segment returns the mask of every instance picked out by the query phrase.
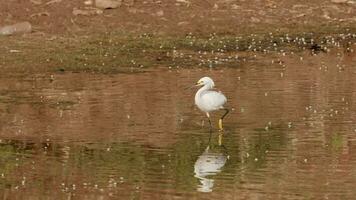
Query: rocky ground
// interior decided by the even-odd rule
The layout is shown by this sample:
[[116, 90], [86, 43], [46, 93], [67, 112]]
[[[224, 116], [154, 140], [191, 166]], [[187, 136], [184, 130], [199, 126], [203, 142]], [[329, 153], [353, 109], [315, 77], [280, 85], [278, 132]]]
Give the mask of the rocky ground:
[[[174, 48], [176, 43], [183, 44], [187, 36], [209, 39], [212, 35], [216, 38], [223, 37], [242, 37], [240, 41], [252, 35], [259, 35], [263, 37], [267, 35], [293, 35], [297, 37], [307, 33], [314, 33], [317, 37], [336, 34], [352, 34], [356, 28], [356, 0], [302, 0], [298, 1], [286, 0], [145, 0], [77, 0], [73, 1], [65, 0], [13, 0], [1, 2], [0, 11], [0, 35], [0, 56], [3, 60], [0, 67], [18, 66], [31, 64], [35, 65], [38, 60], [42, 60], [39, 65], [55, 66], [60, 70], [62, 65], [73, 65], [78, 61], [87, 60], [87, 65], [92, 66], [100, 64], [93, 64], [97, 47], [110, 52], [108, 48], [120, 44], [121, 50], [131, 41], [131, 49], [125, 49], [131, 53], [114, 55], [127, 58], [126, 67], [132, 62], [133, 55], [142, 50], [142, 43], [137, 43], [137, 37], [150, 37], [155, 39], [143, 41], [144, 45], [149, 46], [154, 57], [161, 61], [165, 53], [158, 50], [162, 43], [172, 43], [165, 45]], [[7, 25], [12, 25], [25, 22], [7, 36], [1, 36], [9, 33]], [[89, 57], [81, 58], [83, 54], [88, 55], [92, 54], [92, 63]], [[66, 58], [71, 53], [77, 57]], [[112, 52], [119, 49], [111, 48]], [[202, 48], [198, 46], [195, 50]], [[155, 59], [150, 63], [158, 61]]]
[[263, 32], [267, 30], [271, 31], [278, 29], [285, 31], [302, 29], [303, 30], [317, 30], [321, 27], [325, 28], [331, 25], [347, 26], [356, 23], [356, 1], [346, 0], [303, 0], [299, 1], [285, 0], [167, 0], [144, 0], [140, 1], [134, 0], [98, 0], [94, 3], [94, 0], [77, 0], [73, 1], [63, 0], [22, 0], [2, 1], [0, 8], [0, 25], [4, 25], [27, 21], [33, 25], [33, 32], [37, 33], [61, 35], [66, 34], [91, 34], [95, 32], [109, 31], [136, 32], [147, 32], [159, 34], [185, 34], [191, 32], [198, 34], [221, 33], [227, 34]]

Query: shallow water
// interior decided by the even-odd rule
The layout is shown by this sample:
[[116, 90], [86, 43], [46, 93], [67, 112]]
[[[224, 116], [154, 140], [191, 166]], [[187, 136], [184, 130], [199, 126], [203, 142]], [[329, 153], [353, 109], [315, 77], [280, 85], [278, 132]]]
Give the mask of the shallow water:
[[[332, 52], [313, 55], [308, 52], [283, 55], [258, 55], [255, 60], [240, 63], [231, 68], [218, 67], [210, 69], [155, 69], [142, 73], [105, 75], [101, 74], [76, 73], [40, 74], [28, 76], [12, 75], [1, 75], [0, 82], [0, 192], [2, 199], [188, 199], [351, 199], [355, 196], [356, 172], [356, 86], [356, 54], [334, 49]], [[218, 89], [226, 94], [232, 112], [226, 118], [223, 136], [217, 130], [217, 119], [223, 113], [213, 113], [214, 129], [210, 134], [204, 114], [195, 108], [193, 101], [196, 89], [184, 90], [205, 75], [213, 78]]]

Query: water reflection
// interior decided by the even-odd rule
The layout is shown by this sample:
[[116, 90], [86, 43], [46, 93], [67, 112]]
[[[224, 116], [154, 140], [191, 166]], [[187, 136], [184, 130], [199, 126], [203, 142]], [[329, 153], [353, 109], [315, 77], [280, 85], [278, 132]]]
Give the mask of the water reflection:
[[[352, 199], [356, 194], [354, 187], [356, 183], [356, 99], [355, 95], [356, 77], [356, 56], [341, 52], [313, 55], [303, 54], [278, 57], [281, 61], [276, 64], [276, 57], [265, 56], [266, 65], [253, 63], [230, 68], [211, 70], [195, 69], [170, 71], [160, 70], [139, 74], [101, 75], [97, 74], [71, 73], [55, 74], [53, 82], [49, 81], [46, 75], [29, 77], [1, 77], [0, 82], [0, 198], [5, 199], [67, 199], [72, 197], [76, 199], [323, 199]], [[182, 90], [185, 86], [199, 78], [204, 73], [223, 83], [232, 111], [225, 123], [227, 131], [220, 143], [217, 131], [213, 133], [211, 142], [207, 145], [209, 133], [201, 125], [201, 112], [193, 106], [193, 93]]]
[[[223, 136], [220, 132], [219, 135], [217, 145], [212, 143], [209, 137], [209, 144], [205, 149], [203, 153], [199, 156], [194, 165], [194, 176], [199, 179], [199, 183], [197, 189], [200, 192], [213, 192], [214, 181], [213, 177], [219, 173], [220, 173], [229, 158], [226, 147], [222, 143], [222, 138]], [[212, 136], [212, 132], [210, 130], [210, 137]]]

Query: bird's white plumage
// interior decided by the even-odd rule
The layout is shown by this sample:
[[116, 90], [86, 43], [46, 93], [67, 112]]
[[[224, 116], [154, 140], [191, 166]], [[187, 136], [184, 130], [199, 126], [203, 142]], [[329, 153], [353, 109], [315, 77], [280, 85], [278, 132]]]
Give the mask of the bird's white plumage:
[[208, 77], [202, 77], [197, 83], [198, 86], [204, 86], [198, 90], [195, 96], [195, 103], [199, 109], [207, 113], [213, 111], [218, 110], [223, 108], [223, 106], [227, 101], [226, 97], [221, 93], [212, 90], [214, 86], [214, 83], [212, 79]]
[[225, 96], [222, 93], [214, 91], [207, 91], [202, 93], [201, 98], [202, 102], [204, 102], [201, 106], [203, 107], [202, 110], [206, 112], [222, 109], [227, 100]]

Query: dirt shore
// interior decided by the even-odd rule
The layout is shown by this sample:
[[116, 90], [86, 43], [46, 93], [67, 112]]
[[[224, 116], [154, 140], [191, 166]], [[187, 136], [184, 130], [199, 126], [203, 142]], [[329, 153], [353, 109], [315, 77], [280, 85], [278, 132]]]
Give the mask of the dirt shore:
[[[118, 8], [99, 11], [91, 1], [92, 5], [85, 5], [84, 0], [69, 1], [65, 0], [37, 0], [17, 1], [4, 1], [0, 7], [0, 25], [11, 24], [22, 21], [29, 21], [34, 26], [34, 32], [46, 34], [65, 35], [72, 35], [92, 34], [96, 32], [130, 32], [178, 35], [184, 35], [191, 32], [195, 34], [204, 34], [217, 33], [230, 34], [251, 33], [281, 30], [285, 32], [290, 31], [315, 31], [321, 28], [340, 26], [344, 27], [354, 25], [356, 21], [355, 13], [356, 5], [353, 1], [333, 1], [345, 3], [335, 3], [329, 0], [311, 0], [307, 1], [275, 0], [262, 1], [258, 0], [169, 0], [165, 1], [153, 0], [142, 1], [124, 0]], [[84, 12], [75, 12], [79, 10]]]
[[[356, 1], [327, 0], [295, 1], [288, 0], [278, 1], [270, 0], [266, 1], [254, 0], [250, 1], [242, 0], [170, 0], [164, 1], [152, 0], [144, 1], [124, 0], [120, 1], [120, 6], [114, 9], [99, 9], [95, 7], [95, 2], [87, 1], [44, 0], [17, 1], [2, 1], [0, 8], [0, 26], [26, 21], [30, 22], [32, 29], [30, 33], [8, 36], [0, 36], [0, 56], [2, 60], [0, 66], [3, 70], [18, 71], [33, 71], [34, 69], [42, 71], [81, 71], [85, 70], [94, 71], [116, 72], [134, 68], [141, 68], [154, 65], [191, 66], [199, 64], [197, 57], [199, 52], [207, 50], [212, 51], [220, 51], [219, 55], [211, 55], [212, 57], [231, 56], [231, 52], [247, 50], [253, 46], [255, 41], [260, 41], [259, 49], [266, 49], [270, 45], [290, 46], [290, 43], [284, 45], [275, 38], [287, 38], [292, 34], [294, 43], [300, 45], [297, 39], [308, 35], [309, 45], [302, 44], [303, 48], [309, 48], [314, 45], [312, 41], [325, 40], [327, 36], [341, 38], [345, 35], [351, 35], [356, 31], [355, 20]], [[189, 57], [180, 56], [184, 54]]]

